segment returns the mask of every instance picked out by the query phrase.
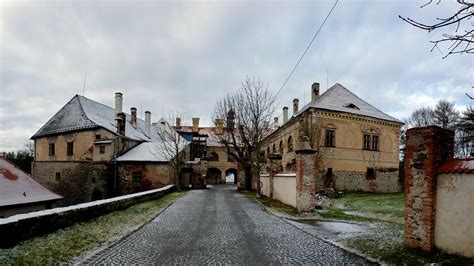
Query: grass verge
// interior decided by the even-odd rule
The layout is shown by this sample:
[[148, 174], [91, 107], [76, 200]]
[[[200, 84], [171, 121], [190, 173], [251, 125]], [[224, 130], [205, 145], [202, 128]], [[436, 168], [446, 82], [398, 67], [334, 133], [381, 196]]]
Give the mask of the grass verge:
[[137, 204], [121, 211], [118, 211], [103, 215], [85, 222], [79, 223], [59, 230], [53, 233], [24, 241], [10, 249], [0, 249], [0, 265], [54, 265], [71, 262], [76, 257], [112, 239], [117, 239], [138, 228], [149, 221], [154, 217], [162, 210], [168, 206], [185, 193], [174, 192], [166, 195], [158, 199]]
[[358, 222], [367, 225], [370, 229], [358, 234], [350, 235], [346, 238], [336, 241], [337, 243], [358, 251], [363, 254], [389, 264], [394, 264], [398, 265], [403, 264], [408, 265], [417, 264], [440, 263], [470, 265], [474, 264], [474, 260], [448, 254], [438, 251], [427, 254], [417, 252], [405, 249], [404, 244], [404, 197], [403, 193], [389, 194], [359, 193], [348, 193], [344, 197], [333, 200], [333, 207], [306, 213], [298, 213], [295, 208], [263, 196], [260, 200], [256, 198], [256, 192], [241, 192], [252, 200], [262, 204], [271, 211], [290, 218], [297, 219], [311, 219], [327, 221], [339, 221]]

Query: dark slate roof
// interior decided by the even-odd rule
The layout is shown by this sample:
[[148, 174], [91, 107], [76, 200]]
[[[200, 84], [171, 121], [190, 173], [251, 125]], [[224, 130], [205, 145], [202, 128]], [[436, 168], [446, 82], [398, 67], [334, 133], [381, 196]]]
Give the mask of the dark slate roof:
[[0, 207], [22, 204], [58, 200], [62, 198], [62, 197], [50, 191], [44, 187], [28, 174], [24, 172], [13, 164], [0, 155]]
[[298, 114], [302, 113], [311, 107], [314, 108], [340, 112], [353, 114], [362, 116], [366, 116], [379, 119], [397, 123], [403, 124], [403, 122], [393, 117], [388, 115], [361, 99], [350, 91], [340, 84], [337, 83], [320, 95], [319, 99], [304, 106]]
[[[57, 134], [92, 128], [104, 128], [114, 133], [117, 131], [115, 117], [115, 109], [82, 96], [76, 95], [62, 108], [42, 127], [32, 136], [32, 139], [49, 135]], [[150, 139], [144, 134], [145, 122], [142, 120], [137, 118], [137, 126], [135, 129], [131, 123], [131, 118], [129, 114], [126, 114], [127, 121], [126, 125], [125, 136], [131, 139], [142, 141], [149, 141]]]

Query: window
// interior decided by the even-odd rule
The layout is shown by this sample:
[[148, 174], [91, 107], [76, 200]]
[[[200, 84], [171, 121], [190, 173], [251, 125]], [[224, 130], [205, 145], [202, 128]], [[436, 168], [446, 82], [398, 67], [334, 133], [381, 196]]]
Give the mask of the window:
[[270, 147], [267, 147], [267, 156], [269, 156], [271, 152], [270, 151]]
[[135, 185], [139, 185], [142, 177], [140, 172], [136, 171], [132, 172], [132, 184]]
[[335, 133], [333, 129], [326, 129], [326, 133], [325, 144], [326, 147], [335, 147]]
[[213, 152], [209, 154], [208, 159], [210, 161], [218, 161], [219, 159], [218, 154], [214, 152]]
[[67, 142], [67, 156], [73, 156], [73, 149], [74, 145], [72, 144], [75, 144], [71, 141], [72, 142]]
[[50, 143], [49, 146], [49, 156], [55, 156], [55, 145], [54, 143]]
[[369, 180], [374, 180], [376, 179], [376, 175], [375, 170], [374, 168], [367, 168], [366, 179]]
[[279, 146], [279, 153], [282, 154], [283, 154], [284, 151], [283, 142], [281, 139]]
[[56, 172], [55, 174], [55, 178], [56, 182], [59, 182], [61, 179], [61, 173], [60, 172]]
[[101, 135], [100, 134], [96, 134], [95, 137], [96, 140], [100, 140], [101, 139]]
[[371, 150], [378, 151], [379, 149], [379, 136], [375, 135], [364, 134], [363, 141], [363, 149], [366, 150]]
[[293, 151], [293, 140], [291, 135], [288, 139], [288, 152], [289, 152]]
[[100, 145], [99, 148], [99, 153], [101, 154], [105, 154], [105, 145]]
[[276, 154], [276, 144], [273, 144], [272, 150], [274, 154], [275, 152]]

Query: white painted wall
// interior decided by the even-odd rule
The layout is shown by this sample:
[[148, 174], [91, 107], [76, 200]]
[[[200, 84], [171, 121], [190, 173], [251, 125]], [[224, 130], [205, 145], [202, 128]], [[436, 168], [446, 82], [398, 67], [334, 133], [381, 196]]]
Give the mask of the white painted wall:
[[[282, 202], [291, 206], [296, 207], [296, 174], [281, 174], [274, 176], [273, 181], [274, 186], [273, 189], [273, 197], [274, 199]], [[261, 193], [269, 198], [270, 195], [269, 176], [264, 174], [261, 176], [262, 186]]]
[[474, 257], [474, 174], [449, 173], [451, 174], [439, 174], [437, 182], [436, 207], [435, 234], [435, 245], [440, 249], [450, 253], [453, 253], [468, 257]]

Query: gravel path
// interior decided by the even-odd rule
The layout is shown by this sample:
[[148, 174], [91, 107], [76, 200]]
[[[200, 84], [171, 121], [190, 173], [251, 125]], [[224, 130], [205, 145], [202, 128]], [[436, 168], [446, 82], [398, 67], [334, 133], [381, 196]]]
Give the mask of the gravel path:
[[219, 185], [203, 190], [194, 190], [190, 191], [150, 222], [137, 231], [86, 259], [83, 263], [90, 264], [106, 263], [121, 264], [265, 264], [370, 264], [366, 260], [323, 241], [306, 233], [281, 219], [266, 212], [261, 207], [235, 191], [235, 186], [227, 185]]

